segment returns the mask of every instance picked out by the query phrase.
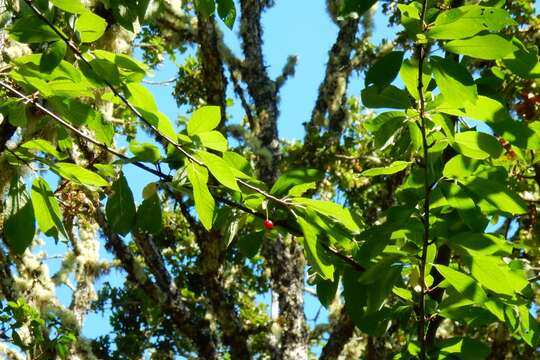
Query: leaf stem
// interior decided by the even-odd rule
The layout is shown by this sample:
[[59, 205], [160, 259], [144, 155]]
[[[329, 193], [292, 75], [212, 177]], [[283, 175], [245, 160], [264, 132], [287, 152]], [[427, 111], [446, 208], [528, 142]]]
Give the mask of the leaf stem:
[[[427, 141], [427, 123], [425, 115], [425, 101], [423, 89], [423, 68], [426, 55], [425, 45], [422, 43], [417, 44], [418, 64], [418, 109], [421, 122], [421, 130], [424, 165], [424, 202], [423, 225], [424, 229], [423, 234], [422, 250], [420, 260], [419, 276], [421, 289], [420, 294], [418, 308], [418, 339], [420, 346], [420, 352], [419, 356], [420, 360], [426, 360], [426, 338], [425, 334], [426, 326], [426, 306], [425, 302], [427, 289], [425, 279], [428, 245], [429, 247], [430, 229], [429, 219], [430, 217], [430, 203], [431, 185], [429, 179], [429, 166], [428, 162], [429, 148]], [[422, 6], [420, 17], [422, 32], [426, 31], [425, 17], [427, 8], [427, 0], [424, 0]]]

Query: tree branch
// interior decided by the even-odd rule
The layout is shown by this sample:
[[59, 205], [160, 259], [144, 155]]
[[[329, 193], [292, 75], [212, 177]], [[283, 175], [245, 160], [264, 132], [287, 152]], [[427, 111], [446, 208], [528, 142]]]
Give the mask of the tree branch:
[[257, 114], [255, 124], [254, 133], [261, 142], [261, 147], [269, 151], [269, 158], [264, 159], [259, 155], [258, 166], [262, 180], [269, 184], [276, 180], [281, 157], [277, 125], [278, 110], [275, 83], [270, 79], [265, 67], [262, 48], [262, 31], [261, 18], [262, 6], [259, 0], [241, 0], [241, 27], [240, 32], [242, 40], [242, 47], [245, 59], [242, 69], [243, 80], [246, 82], [249, 93], [254, 102]]
[[[346, 20], [341, 25], [337, 37], [330, 51], [326, 69], [325, 77], [319, 88], [318, 96], [309, 122], [306, 126], [306, 134], [305, 143], [309, 149], [306, 152], [306, 159], [314, 159], [313, 152], [320, 145], [317, 140], [320, 135], [320, 131], [322, 127], [327, 127], [329, 132], [329, 143], [333, 143], [338, 139], [345, 124], [346, 114], [343, 106], [346, 101], [346, 94], [349, 78], [353, 68], [351, 62], [351, 55], [354, 49], [353, 45], [358, 31], [359, 18]], [[328, 114], [329, 120], [325, 119]]]
[[226, 95], [227, 81], [224, 72], [222, 59], [218, 44], [221, 40], [215, 23], [214, 16], [206, 16], [199, 11], [197, 11], [198, 28], [197, 35], [202, 68], [202, 78], [205, 89], [206, 100], [209, 105], [216, 105], [220, 107], [222, 120], [221, 124], [224, 125], [226, 118]]
[[[425, 48], [423, 44], [417, 44], [418, 66], [418, 81], [417, 88], [419, 97], [418, 104], [419, 117], [421, 122], [420, 127], [422, 138], [423, 157], [424, 165], [424, 204], [423, 225], [424, 229], [419, 271], [420, 284], [421, 288], [420, 292], [418, 308], [418, 339], [420, 346], [420, 352], [419, 354], [420, 360], [426, 360], [426, 356], [427, 346], [425, 334], [426, 319], [425, 298], [427, 287], [425, 279], [425, 273], [430, 234], [430, 202], [431, 186], [429, 177], [428, 154], [429, 148], [427, 142], [427, 121], [425, 117], [425, 102], [423, 90], [423, 69], [424, 61], [426, 57]], [[422, 31], [426, 32], [425, 16], [427, 9], [427, 0], [423, 0], [420, 18]]]
[[349, 341], [353, 335], [355, 326], [345, 309], [346, 308], [342, 308], [339, 318], [334, 325], [330, 333], [330, 336], [325, 346], [323, 348], [319, 360], [337, 360], [344, 347]]
[[115, 233], [109, 227], [102, 210], [98, 209], [96, 213], [96, 218], [105, 236], [106, 248], [112, 251], [121, 262], [128, 275], [128, 279], [139, 286], [157, 303], [164, 303], [165, 307], [171, 314], [179, 331], [183, 333], [194, 342], [202, 358], [212, 360], [220, 358], [217, 350], [216, 341], [207, 321], [198, 317], [189, 310], [180, 298], [178, 293], [167, 272], [163, 273], [163, 267], [155, 246], [144, 240], [138, 242], [142, 247], [142, 252], [150, 270], [156, 278], [157, 284], [151, 283], [129, 249], [124, 244], [121, 238]]
[[234, 298], [225, 287], [222, 267], [225, 261], [224, 244], [219, 232], [212, 231], [202, 234], [198, 237], [198, 241], [201, 252], [198, 263], [204, 282], [204, 286], [214, 312], [220, 320], [220, 325], [223, 332], [223, 341], [230, 348], [232, 359], [247, 360], [251, 358], [246, 337], [236, 309], [235, 308]]

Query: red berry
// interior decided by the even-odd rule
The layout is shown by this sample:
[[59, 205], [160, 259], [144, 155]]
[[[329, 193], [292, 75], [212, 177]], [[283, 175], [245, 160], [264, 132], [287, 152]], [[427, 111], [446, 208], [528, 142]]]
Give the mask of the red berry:
[[273, 228], [273, 222], [270, 220], [266, 219], [265, 221], [264, 219], [263, 225], [265, 229], [270, 230]]

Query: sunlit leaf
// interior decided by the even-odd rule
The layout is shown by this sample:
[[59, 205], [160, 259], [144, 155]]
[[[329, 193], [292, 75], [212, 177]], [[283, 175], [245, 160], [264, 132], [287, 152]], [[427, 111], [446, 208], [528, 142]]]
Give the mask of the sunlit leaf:
[[234, 175], [231, 168], [225, 160], [214, 154], [204, 151], [198, 151], [197, 156], [206, 166], [212, 175], [223, 185], [235, 191], [240, 191]]
[[363, 176], [372, 176], [385, 175], [389, 175], [402, 171], [408, 167], [411, 163], [406, 161], [396, 161], [385, 167], [372, 168], [364, 171], [360, 174]]
[[323, 279], [327, 279], [333, 282], [334, 276], [334, 267], [327, 257], [319, 243], [317, 238], [319, 235], [318, 229], [306, 221], [302, 218], [297, 218], [297, 221], [301, 228], [304, 235], [305, 250], [307, 254], [308, 260], [310, 260], [310, 264], [316, 269]]
[[501, 36], [496, 34], [488, 34], [484, 35], [477, 35], [469, 39], [457, 40], [452, 40], [445, 44], [444, 48], [449, 51], [457, 54], [464, 55], [479, 59], [492, 60], [500, 59], [505, 57], [517, 49], [512, 43]]
[[474, 159], [485, 159], [489, 157], [496, 158], [501, 156], [504, 150], [497, 140], [492, 136], [485, 133], [473, 131], [465, 131], [455, 135], [455, 140], [452, 144], [453, 147], [462, 154]]
[[215, 202], [210, 192], [209, 192], [207, 184], [208, 180], [208, 173], [207, 169], [194, 163], [190, 162], [186, 166], [187, 175], [189, 180], [192, 185], [196, 211], [203, 226], [208, 230], [212, 229], [213, 217], [214, 219]]
[[428, 37], [435, 39], [446, 39], [446, 40], [467, 38], [487, 30], [497, 32], [507, 26], [516, 24], [510, 15], [504, 9], [474, 5], [467, 5], [441, 12], [427, 33]]
[[90, 43], [95, 41], [99, 39], [104, 33], [107, 27], [107, 22], [101, 17], [89, 11], [82, 13], [78, 18], [75, 23], [75, 28], [79, 33], [81, 42], [86, 43]]
[[71, 163], [57, 162], [58, 163], [51, 164], [50, 168], [60, 176], [68, 180], [84, 185], [94, 186], [101, 187], [106, 187], [110, 185], [107, 181], [97, 174], [76, 164]]
[[221, 120], [221, 112], [219, 106], [205, 106], [198, 109], [193, 113], [189, 122], [187, 126], [187, 131], [190, 136], [209, 131], [214, 130], [219, 124]]
[[436, 83], [444, 97], [445, 102], [459, 109], [469, 103], [475, 104], [478, 96], [476, 85], [472, 77], [466, 68], [462, 65], [448, 58], [444, 58], [433, 56], [430, 61]]

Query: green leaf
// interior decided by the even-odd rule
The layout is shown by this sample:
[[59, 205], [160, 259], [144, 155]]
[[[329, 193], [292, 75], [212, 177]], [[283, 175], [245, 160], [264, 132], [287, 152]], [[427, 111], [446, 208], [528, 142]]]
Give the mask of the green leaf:
[[23, 254], [26, 249], [31, 244], [35, 234], [36, 229], [35, 220], [35, 215], [32, 201], [25, 188], [23, 182], [22, 184], [16, 176], [11, 181], [6, 203], [4, 225], [4, 234], [6, 242], [14, 253], [19, 254]]
[[108, 146], [112, 144], [115, 132], [114, 131], [114, 126], [109, 122], [105, 120], [101, 114], [102, 113], [94, 112], [92, 113], [95, 115], [88, 118], [87, 125], [90, 129], [94, 131], [94, 135], [97, 140], [102, 143]]
[[128, 92], [128, 99], [138, 110], [140, 109], [144, 110], [148, 113], [153, 113], [159, 111], [153, 95], [147, 88], [142, 85], [138, 83], [130, 83], [126, 85]]
[[499, 143], [493, 136], [485, 133], [474, 131], [465, 131], [455, 135], [455, 141], [451, 144], [457, 151], [464, 155], [474, 159], [485, 159], [489, 157], [496, 158], [500, 157], [504, 151], [503, 147]]
[[381, 90], [375, 86], [370, 86], [363, 89], [361, 95], [363, 105], [370, 108], [390, 108], [405, 109], [411, 106], [407, 92], [403, 91], [392, 85], [390, 85]]
[[124, 236], [130, 232], [136, 220], [136, 209], [132, 192], [123, 173], [120, 173], [119, 177], [112, 185], [111, 190], [111, 194], [108, 198], [106, 206], [106, 215], [111, 228], [115, 232]]
[[416, 38], [416, 35], [422, 32], [422, 23], [420, 19], [420, 14], [422, 5], [417, 2], [413, 2], [409, 4], [398, 4], [397, 6], [400, 12], [401, 16], [401, 24], [405, 27], [406, 31], [410, 38]]
[[488, 208], [492, 207], [503, 212], [506, 212], [515, 215], [524, 214], [528, 212], [527, 204], [523, 201], [519, 195], [507, 189], [505, 185], [498, 182], [478, 177], [473, 178], [465, 183], [466, 188], [478, 196], [479, 200], [476, 204], [486, 212], [486, 204]]
[[[409, 93], [416, 99], [418, 99], [418, 61], [414, 58], [404, 60], [401, 66], [399, 74], [401, 79], [405, 85]], [[426, 62], [422, 68], [422, 81], [424, 94], [426, 92], [430, 83], [431, 77], [431, 67]]]
[[516, 24], [509, 14], [504, 9], [474, 5], [463, 6], [440, 13], [434, 23], [429, 29], [427, 33], [428, 37], [435, 39], [444, 40], [461, 39], [471, 37], [483, 31], [488, 30], [493, 32], [497, 32], [507, 26]]
[[486, 227], [488, 222], [487, 218], [483, 216], [480, 210], [476, 205], [474, 200], [468, 195], [466, 191], [456, 184], [450, 183], [449, 185], [441, 187], [449, 205], [457, 210], [461, 218], [470, 229], [474, 231], [483, 232]]
[[98, 116], [98, 113], [90, 106], [82, 102], [77, 99], [67, 99], [59, 97], [52, 97], [47, 100], [52, 104], [54, 110], [65, 119], [75, 126], [79, 127], [86, 124], [94, 117]]
[[456, 54], [465, 55], [475, 58], [487, 60], [492, 60], [501, 59], [518, 49], [513, 44], [501, 36], [496, 34], [488, 34], [484, 35], [478, 35], [468, 39], [458, 40], [453, 40], [447, 43], [444, 47], [447, 50]]
[[23, 127], [27, 126], [28, 120], [26, 112], [26, 107], [24, 104], [18, 103], [13, 103], [8, 106], [8, 120], [10, 124], [16, 127]]
[[393, 51], [387, 54], [386, 54], [372, 65], [367, 72], [365, 78], [365, 87], [373, 84], [378, 87], [381, 88], [391, 84], [398, 74], [402, 63], [404, 52], [402, 51]]
[[[146, 77], [148, 68], [146, 65], [125, 54], [116, 54], [108, 51], [97, 49], [92, 52], [96, 56], [96, 60], [100, 60], [104, 67], [110, 68], [111, 74], [120, 80], [127, 83], [137, 83], [141, 81]], [[143, 87], [139, 84], [136, 84], [136, 86]], [[107, 79], [112, 82], [112, 79], [108, 78]]]
[[161, 159], [161, 155], [159, 149], [155, 145], [148, 143], [139, 143], [134, 140], [129, 143], [129, 148], [131, 152], [135, 155], [135, 159], [141, 161], [154, 163]]
[[78, 165], [71, 163], [58, 162], [50, 165], [50, 169], [62, 177], [73, 182], [84, 185], [102, 187], [106, 187], [110, 185], [107, 181], [97, 174]]
[[192, 115], [190, 120], [187, 125], [187, 131], [189, 136], [213, 130], [218, 126], [221, 120], [221, 112], [219, 106], [205, 106], [196, 110]]
[[502, 61], [505, 66], [513, 73], [525, 79], [536, 79], [540, 78], [540, 63], [538, 60], [538, 47], [533, 47], [529, 48], [524, 46], [520, 41], [514, 38], [511, 42], [518, 47], [519, 50], [506, 56]]
[[430, 62], [436, 82], [444, 98], [445, 102], [457, 108], [464, 107], [468, 102], [473, 104], [476, 102], [478, 95], [476, 85], [472, 77], [466, 68], [462, 65], [449, 58], [444, 58], [433, 56]]
[[48, 141], [43, 139], [35, 139], [27, 142], [21, 145], [21, 147], [35, 150], [43, 152], [53, 156], [58, 159], [65, 159], [66, 155], [60, 154], [54, 145]]
[[219, 16], [228, 28], [232, 29], [236, 18], [236, 10], [235, 5], [233, 0], [217, 0], [217, 11]]
[[198, 10], [202, 12], [204, 16], [209, 16], [213, 14], [215, 10], [215, 4], [214, 0], [195, 0], [195, 5]]
[[338, 222], [354, 233], [359, 233], [360, 229], [357, 223], [353, 219], [351, 214], [349, 210], [335, 203], [327, 201], [310, 199], [308, 198], [295, 198], [292, 200], [296, 203], [304, 205], [309, 209], [331, 218]]
[[88, 11], [85, 6], [81, 4], [82, 3], [78, 0], [51, 0], [52, 3], [57, 7], [67, 12], [75, 14], [81, 14]]
[[32, 201], [36, 218], [39, 228], [45, 235], [54, 237], [56, 240], [67, 241], [69, 238], [63, 224], [60, 209], [54, 194], [45, 180], [40, 177], [37, 177], [32, 184]]
[[262, 230], [257, 232], [251, 232], [245, 235], [239, 237], [237, 245], [241, 253], [248, 258], [252, 258], [256, 256], [260, 249], [265, 238], [266, 230]]
[[277, 180], [271, 188], [270, 193], [277, 196], [281, 196], [286, 195], [291, 188], [297, 185], [308, 183], [321, 181], [324, 177], [324, 173], [317, 169], [292, 169], [282, 174]]
[[[367, 295], [367, 301], [366, 314], [372, 314], [380, 312], [381, 308], [396, 283], [401, 277], [401, 265], [398, 263], [387, 263], [381, 270], [381, 274], [376, 283], [371, 284], [368, 288]], [[374, 267], [378, 265], [377, 263]]]
[[225, 160], [214, 154], [200, 150], [202, 151], [197, 151], [196, 155], [206, 166], [212, 175], [223, 185], [227, 187], [232, 190], [240, 192], [236, 179], [230, 167]]
[[492, 234], [484, 233], [465, 232], [457, 234], [449, 239], [449, 244], [456, 252], [471, 251], [485, 255], [511, 256], [513, 249], [512, 244], [505, 239]]
[[[129, 82], [140, 82], [146, 77], [148, 68], [146, 65], [138, 61], [127, 55], [123, 54], [114, 54], [114, 62], [117, 66], [119, 70], [121, 76], [124, 81]], [[97, 50], [94, 52], [97, 53]]]
[[333, 281], [327, 280], [321, 278], [317, 278], [316, 291], [317, 296], [322, 305], [327, 308], [331, 305], [334, 300], [336, 296], [337, 290], [339, 283], [339, 278], [334, 279]]
[[97, 170], [102, 176], [111, 177], [115, 177], [116, 173], [114, 166], [115, 165], [109, 164], [94, 164], [94, 166]]
[[503, 122], [511, 119], [507, 109], [503, 104], [496, 100], [480, 95], [477, 99], [476, 104], [466, 104], [464, 113], [466, 117], [477, 120], [484, 121], [490, 123]]
[[[119, 71], [116, 65], [110, 61], [105, 59], [96, 58], [89, 61], [90, 66], [92, 71], [85, 74], [90, 80], [101, 86], [106, 86], [107, 82], [114, 86], [118, 86], [121, 84]], [[83, 70], [85, 67], [83, 65]]]
[[365, 176], [368, 176], [389, 175], [399, 172], [407, 168], [411, 163], [406, 161], [396, 161], [385, 167], [372, 168], [364, 171], [359, 175]]
[[211, 131], [207, 132], [202, 132], [195, 135], [204, 147], [218, 151], [223, 152], [227, 152], [228, 146], [227, 139], [218, 131]]
[[438, 345], [440, 348], [440, 355], [439, 359], [449, 359], [455, 356], [461, 360], [482, 360], [487, 358], [491, 350], [489, 346], [476, 339], [461, 337], [456, 337], [444, 340]]
[[51, 41], [60, 40], [59, 36], [55, 33], [53, 29], [38, 17], [33, 15], [28, 15], [14, 21], [12, 25], [8, 27], [8, 31], [11, 37], [15, 40], [24, 43], [43, 43]]
[[479, 164], [479, 161], [466, 157], [462, 155], [456, 155], [449, 160], [446, 164], [443, 171], [443, 175], [448, 178], [456, 178], [458, 179], [465, 178], [472, 174], [477, 168]]
[[461, 272], [447, 266], [442, 265], [438, 264], [434, 264], [438, 272], [463, 296], [477, 304], [481, 304], [488, 300], [487, 296], [484, 290], [477, 284], [475, 279]]
[[107, 27], [107, 22], [101, 17], [91, 12], [88, 11], [81, 14], [75, 23], [75, 29], [79, 32], [81, 43], [90, 43], [95, 41], [99, 39], [104, 33]]
[[513, 296], [515, 292], [519, 292], [525, 288], [528, 284], [527, 280], [518, 276], [511, 271], [506, 263], [497, 256], [490, 256], [482, 255], [477, 252], [469, 251], [471, 258], [471, 274], [482, 286], [498, 294]]
[[473, 119], [487, 122], [490, 127], [500, 136], [511, 143], [511, 144], [524, 149], [538, 149], [540, 146], [540, 136], [531, 127], [528, 123], [513, 120], [505, 106], [497, 100], [483, 96], [479, 96], [477, 103], [473, 105], [466, 106], [464, 113], [459, 115]]
[[154, 112], [150, 112], [145, 110], [141, 108], [136, 109], [142, 114], [144, 119], [151, 125], [158, 130], [160, 134], [175, 142], [177, 141], [178, 136], [175, 129], [173, 125], [167, 116], [161, 112], [158, 111]]
[[245, 174], [252, 174], [252, 169], [250, 164], [248, 160], [246, 159], [241, 155], [235, 152], [232, 152], [228, 151], [223, 153], [223, 159], [231, 166], [235, 168], [241, 172]]
[[307, 191], [316, 189], [318, 183], [314, 182], [308, 182], [310, 183], [305, 183], [292, 186], [286, 195], [294, 197], [299, 197], [303, 195]]
[[149, 197], [144, 199], [140, 206], [138, 207], [136, 215], [136, 225], [138, 228], [151, 234], [157, 234], [161, 231], [162, 227], [162, 213], [160, 200], [157, 192], [155, 192]]
[[49, 73], [53, 71], [61, 62], [63, 60], [66, 53], [67, 47], [66, 43], [62, 40], [58, 40], [53, 42], [48, 43], [46, 48], [42, 55], [40, 62], [40, 69], [42, 72]]
[[379, 130], [383, 125], [390, 121], [402, 123], [407, 117], [405, 113], [400, 111], [391, 111], [387, 112], [384, 112], [375, 117], [376, 118], [366, 120], [363, 125], [366, 130], [370, 132], [375, 132]]
[[297, 221], [301, 228], [304, 235], [304, 248], [307, 254], [307, 257], [310, 263], [323, 279], [334, 280], [334, 265], [329, 260], [323, 249], [320, 245], [317, 240], [319, 233], [318, 229], [302, 218], [298, 217]]
[[375, 4], [377, 0], [338, 0], [339, 13], [342, 17], [350, 14], [354, 12], [359, 16], [367, 11]]
[[208, 172], [206, 168], [190, 162], [190, 163], [186, 165], [187, 176], [192, 185], [195, 205], [195, 208], [200, 220], [204, 227], [208, 230], [212, 229], [213, 217], [214, 219], [215, 202], [210, 192], [209, 192], [207, 184], [208, 180]]

